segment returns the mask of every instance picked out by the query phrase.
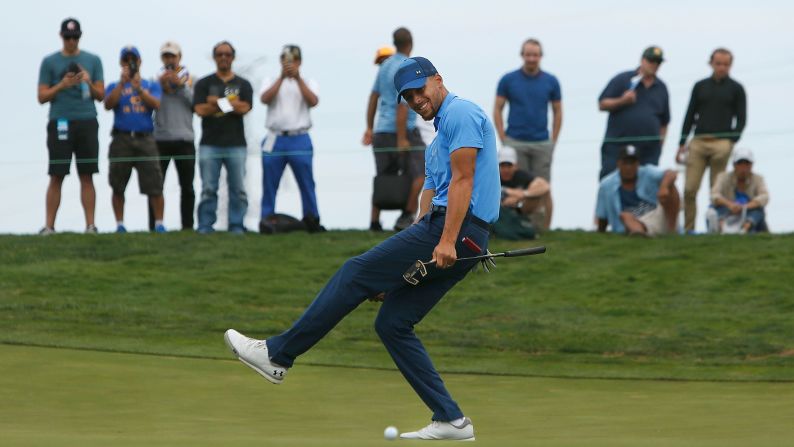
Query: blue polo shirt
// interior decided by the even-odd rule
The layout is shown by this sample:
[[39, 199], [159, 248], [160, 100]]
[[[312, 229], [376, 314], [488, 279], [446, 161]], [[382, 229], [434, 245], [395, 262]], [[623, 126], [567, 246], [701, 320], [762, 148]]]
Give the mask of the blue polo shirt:
[[[396, 119], [397, 97], [398, 92], [394, 85], [394, 76], [398, 70], [400, 65], [408, 56], [397, 52], [396, 54], [386, 59], [380, 66], [372, 91], [379, 95], [378, 105], [375, 125], [373, 131], [376, 133], [396, 133]], [[414, 129], [416, 125], [416, 113], [408, 107], [407, 126], [408, 131]]]
[[[601, 180], [599, 187], [596, 208], [596, 218], [607, 221], [613, 232], [618, 233], [625, 233], [625, 228], [620, 218], [620, 214], [623, 209], [620, 190], [621, 186], [620, 170], [615, 170]], [[666, 171], [653, 165], [644, 165], [639, 167], [635, 189], [639, 200], [654, 205], [658, 204], [657, 194], [661, 182]]]
[[480, 107], [449, 92], [441, 105], [434, 121], [437, 135], [425, 152], [426, 175], [424, 189], [431, 189], [436, 191], [431, 203], [440, 206], [448, 206], [448, 191], [452, 173], [450, 163], [450, 154], [460, 148], [469, 147], [478, 149], [471, 201], [469, 209], [475, 216], [490, 223], [495, 222], [499, 217], [500, 194], [500, 182], [495, 133], [491, 121]]
[[[130, 132], [154, 132], [154, 127], [152, 116], [154, 110], [145, 105], [142, 99], [133, 89], [131, 83], [127, 83], [123, 86], [120, 99], [114, 110], [114, 129]], [[162, 90], [159, 82], [143, 79], [141, 82], [141, 88], [148, 90], [151, 95], [159, 100], [162, 95]], [[119, 82], [114, 82], [107, 86], [105, 94], [106, 98]]]
[[548, 110], [550, 101], [561, 101], [561, 88], [556, 76], [540, 70], [536, 75], [528, 75], [521, 68], [503, 76], [498, 84], [497, 95], [506, 98], [509, 104], [506, 134], [512, 138], [525, 141], [545, 141], [549, 139], [548, 122]]
[[[666, 85], [657, 77], [652, 85], [647, 89], [641, 81], [636, 88], [636, 103], [610, 112], [607, 125], [606, 138], [647, 137], [636, 141], [637, 143], [653, 141], [653, 137], [659, 137], [661, 127], [666, 125], [670, 122], [669, 97]], [[621, 96], [630, 88], [631, 78], [638, 74], [636, 69], [618, 74], [610, 81], [599, 97], [599, 101], [606, 98], [617, 98]], [[633, 142], [629, 140], [622, 140], [618, 144], [628, 144]]]

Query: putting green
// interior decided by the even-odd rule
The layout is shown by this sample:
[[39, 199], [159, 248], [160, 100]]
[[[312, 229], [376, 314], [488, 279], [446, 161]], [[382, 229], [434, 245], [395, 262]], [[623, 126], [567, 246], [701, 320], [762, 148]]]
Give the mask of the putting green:
[[[0, 345], [0, 444], [11, 446], [116, 446], [364, 446], [393, 445], [381, 438], [384, 426], [395, 425], [401, 429], [415, 429], [428, 422], [430, 414], [396, 371], [299, 366], [292, 370], [284, 385], [273, 386], [234, 360], [223, 361]], [[446, 375], [446, 383], [476, 427], [477, 445], [608, 446], [788, 446], [794, 438], [794, 384], [682, 382], [547, 379], [476, 375]], [[401, 445], [425, 444], [400, 441]]]

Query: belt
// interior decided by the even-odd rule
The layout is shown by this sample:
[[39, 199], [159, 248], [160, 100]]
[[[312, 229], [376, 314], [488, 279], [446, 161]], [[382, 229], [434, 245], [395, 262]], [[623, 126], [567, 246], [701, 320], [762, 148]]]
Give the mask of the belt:
[[275, 134], [279, 136], [295, 136], [302, 135], [308, 133], [308, 129], [297, 129], [295, 130], [291, 130], [275, 131]]
[[[471, 223], [487, 230], [490, 230], [490, 224], [487, 222], [479, 218], [471, 213], [467, 213], [466, 219], [468, 219]], [[430, 212], [434, 214], [445, 215], [447, 211], [447, 207], [432, 204], [430, 210]]]
[[116, 129], [114, 128], [111, 133], [111, 135], [122, 135], [129, 136], [134, 138], [138, 138], [147, 137], [152, 135], [152, 132], [125, 131], [123, 130]]

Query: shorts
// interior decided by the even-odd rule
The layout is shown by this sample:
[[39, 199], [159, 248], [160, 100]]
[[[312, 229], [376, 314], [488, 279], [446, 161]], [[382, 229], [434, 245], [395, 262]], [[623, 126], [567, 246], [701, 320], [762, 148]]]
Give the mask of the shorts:
[[651, 237], [662, 235], [669, 233], [665, 213], [663, 207], [657, 206], [656, 208], [637, 218], [645, 226], [647, 235]]
[[536, 176], [541, 177], [549, 181], [551, 172], [551, 167], [554, 145], [550, 140], [533, 142], [522, 141], [507, 137], [503, 145], [515, 148], [518, 161], [518, 168], [528, 172]]
[[58, 139], [57, 120], [49, 120], [47, 127], [47, 145], [49, 156], [48, 175], [63, 177], [70, 173], [72, 154], [74, 154], [76, 161], [77, 174], [93, 174], [98, 172], [98, 123], [96, 119], [87, 120], [68, 120], [67, 138], [63, 140]]
[[415, 128], [412, 130], [408, 130], [407, 135], [411, 147], [411, 151], [399, 151], [397, 148], [397, 137], [395, 133], [374, 133], [372, 143], [374, 152], [376, 169], [377, 175], [386, 174], [395, 174], [402, 169], [406, 170], [412, 177], [425, 177], [425, 145], [421, 137], [419, 130]]
[[159, 155], [156, 143], [152, 135], [140, 136], [134, 136], [118, 133], [113, 135], [109, 151], [110, 162], [109, 175], [109, 183], [115, 194], [123, 195], [134, 167], [137, 171], [140, 193], [152, 196], [162, 195], [163, 185], [163, 179], [160, 165], [158, 160]]

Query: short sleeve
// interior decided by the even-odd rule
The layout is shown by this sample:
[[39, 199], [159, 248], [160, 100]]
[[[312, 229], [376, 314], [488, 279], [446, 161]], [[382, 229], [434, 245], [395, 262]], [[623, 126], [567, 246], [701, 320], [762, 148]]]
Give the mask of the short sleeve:
[[509, 74], [508, 76], [507, 74], [502, 77], [498, 83], [497, 88], [496, 95], [499, 96], [503, 97], [508, 98], [509, 92], [508, 85], [509, 83], [508, 78]]
[[200, 80], [195, 84], [194, 91], [193, 106], [206, 103], [208, 95], [208, 83], [206, 78]]
[[663, 126], [665, 126], [669, 124], [671, 117], [670, 118], [669, 98], [669, 94], [667, 88], [663, 84], [664, 90], [664, 102], [662, 106], [662, 112], [660, 116], [660, 121]]
[[319, 96], [319, 85], [315, 80], [311, 79], [305, 82], [310, 91], [316, 95], [317, 96]]
[[643, 167], [647, 169], [646, 175], [647, 174], [651, 180], [655, 183], [660, 183], [664, 176], [666, 172], [666, 170], [652, 165], [648, 165]]
[[241, 87], [240, 96], [241, 100], [247, 102], [253, 106], [253, 90], [252, 86], [250, 82], [246, 80]]
[[603, 183], [599, 186], [596, 205], [596, 209], [595, 213], [597, 218], [603, 220], [608, 220], [608, 210], [607, 208], [608, 204], [607, 191]]
[[150, 95], [158, 99], [158, 100], [161, 99], [162, 95], [162, 88], [159, 82], [154, 81], [150, 81], [148, 86], [149, 92]]
[[259, 92], [259, 96], [260, 96], [266, 91], [275, 83], [276, 79], [277, 78], [269, 77], [264, 79], [261, 85]]
[[555, 76], [551, 76], [551, 82], [550, 101], [561, 101], [562, 98], [561, 93], [561, 88], [560, 84], [558, 80]]
[[94, 57], [95, 62], [94, 62], [92, 71], [91, 76], [92, 81], [100, 81], [104, 82], [103, 69], [101, 59], [97, 56]]
[[609, 98], [617, 98], [623, 95], [623, 93], [627, 90], [627, 86], [622, 75], [618, 75], [613, 78], [609, 82], [599, 97], [599, 101]]
[[443, 122], [444, 132], [448, 137], [450, 154], [456, 150], [461, 148], [468, 147], [480, 149], [484, 148], [483, 123], [483, 116], [472, 108], [459, 106], [457, 110], [450, 110]]
[[39, 72], [39, 79], [38, 84], [41, 85], [53, 86], [54, 82], [52, 74], [52, 70], [50, 68], [50, 64], [48, 63], [49, 59], [45, 58], [42, 61]]
[[107, 97], [113, 90], [116, 87], [117, 83], [115, 82], [111, 82], [110, 84], [106, 86], [105, 91], [105, 97]]

